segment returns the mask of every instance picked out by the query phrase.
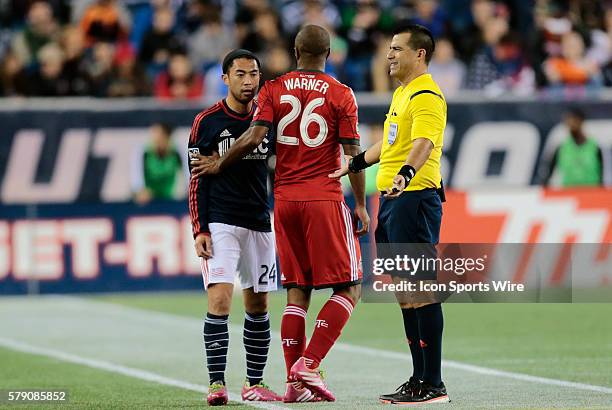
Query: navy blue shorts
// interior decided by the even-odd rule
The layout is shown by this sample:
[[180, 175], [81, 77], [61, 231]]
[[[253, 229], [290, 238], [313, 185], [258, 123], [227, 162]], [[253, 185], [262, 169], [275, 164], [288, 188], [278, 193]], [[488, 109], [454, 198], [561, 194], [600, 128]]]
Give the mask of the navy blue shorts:
[[[397, 198], [393, 199], [387, 199], [381, 196], [378, 217], [378, 222], [375, 234], [378, 257], [393, 258], [397, 255], [406, 255], [416, 258], [423, 256], [429, 258], [434, 258], [438, 255], [435, 246], [439, 242], [442, 213], [442, 204], [438, 193], [432, 189], [417, 191], [406, 191]], [[434, 271], [422, 271], [428, 276], [420, 278], [428, 279], [436, 276]], [[389, 272], [390, 274], [404, 276], [398, 272]], [[421, 244], [408, 246], [404, 244]]]
[[397, 198], [393, 199], [387, 199], [381, 196], [378, 217], [378, 222], [375, 237], [377, 243], [422, 243], [437, 244], [439, 240], [442, 215], [442, 206], [440, 198], [436, 191], [432, 189], [417, 191], [406, 191]]

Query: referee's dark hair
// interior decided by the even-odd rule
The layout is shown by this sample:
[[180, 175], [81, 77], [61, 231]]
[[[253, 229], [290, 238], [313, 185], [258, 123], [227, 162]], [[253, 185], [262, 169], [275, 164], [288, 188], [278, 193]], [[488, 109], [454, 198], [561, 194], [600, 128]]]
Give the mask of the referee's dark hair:
[[256, 61], [258, 69], [261, 70], [261, 64], [259, 60], [255, 54], [248, 50], [244, 49], [235, 49], [228, 53], [224, 58], [222, 64], [222, 70], [223, 74], [227, 74], [232, 65], [234, 60], [244, 58]]
[[408, 44], [413, 50], [424, 49], [426, 53], [425, 56], [425, 60], [426, 64], [429, 64], [435, 49], [435, 41], [429, 29], [421, 25], [415, 24], [402, 24], [392, 33], [395, 35], [405, 33], [410, 33], [411, 35]]

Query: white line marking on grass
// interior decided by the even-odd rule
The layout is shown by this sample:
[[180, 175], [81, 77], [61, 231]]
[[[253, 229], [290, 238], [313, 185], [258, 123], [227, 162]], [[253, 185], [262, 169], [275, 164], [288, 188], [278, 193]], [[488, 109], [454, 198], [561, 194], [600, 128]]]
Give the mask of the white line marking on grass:
[[[31, 345], [15, 340], [0, 337], [0, 346], [13, 350], [25, 353], [44, 356], [79, 365], [85, 366], [151, 382], [206, 394], [208, 390], [207, 386], [192, 383], [180, 380], [169, 378], [155, 373], [139, 369], [124, 366], [96, 359], [88, 358], [56, 350]], [[270, 403], [246, 402], [242, 402], [241, 396], [230, 392], [229, 395], [230, 400], [249, 406], [265, 409], [290, 409], [287, 407]]]
[[[612, 388], [609, 387], [529, 375], [490, 368], [449, 360], [443, 360], [443, 366], [478, 374], [555, 386], [612, 394]], [[113, 310], [120, 314], [131, 314], [143, 319], [155, 321], [163, 320], [169, 322], [185, 321], [191, 323], [199, 319], [168, 313], [129, 307], [114, 303], [69, 296], [60, 298], [68, 299], [78, 304], [97, 304], [104, 305], [109, 310]], [[378, 358], [382, 357], [395, 360], [411, 361], [409, 352], [404, 353], [385, 350], [361, 346], [341, 342], [335, 344], [333, 349], [352, 353], [359, 353]], [[231, 332], [242, 335], [242, 326], [230, 324], [229, 328]], [[271, 337], [280, 340], [280, 333], [272, 330]]]
[[[449, 360], [443, 360], [443, 366], [474, 373], [537, 383], [565, 387], [598, 392], [612, 394], [612, 388], [608, 387], [581, 383], [529, 375], [528, 374], [518, 373], [500, 370]], [[404, 354], [397, 352], [359, 346], [343, 343], [337, 343], [333, 348], [352, 353], [357, 353], [397, 360], [410, 361], [408, 353]]]

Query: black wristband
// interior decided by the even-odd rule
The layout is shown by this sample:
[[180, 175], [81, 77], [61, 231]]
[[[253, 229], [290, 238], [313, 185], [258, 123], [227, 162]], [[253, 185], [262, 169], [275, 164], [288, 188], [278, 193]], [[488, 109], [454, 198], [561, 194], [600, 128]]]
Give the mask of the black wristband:
[[357, 173], [366, 168], [370, 166], [371, 165], [368, 165], [365, 159], [365, 151], [364, 151], [349, 160], [348, 168], [351, 173]]
[[398, 175], [402, 175], [404, 178], [406, 187], [407, 187], [414, 176], [416, 172], [415, 168], [410, 165], [403, 165], [400, 169], [398, 173]]

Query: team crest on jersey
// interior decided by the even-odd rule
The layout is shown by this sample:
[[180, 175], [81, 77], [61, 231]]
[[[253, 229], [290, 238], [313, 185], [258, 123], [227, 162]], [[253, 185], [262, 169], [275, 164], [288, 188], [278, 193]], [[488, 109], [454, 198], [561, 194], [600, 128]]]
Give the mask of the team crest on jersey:
[[[249, 154], [241, 158], [244, 160], [263, 160], [267, 159], [269, 148], [269, 141], [267, 133], [266, 136], [262, 142]], [[218, 152], [220, 156], [223, 156], [231, 147], [235, 142], [238, 139], [233, 137], [229, 136], [222, 140], [218, 144]], [[223, 136], [224, 133], [231, 135], [228, 130], [224, 130], [220, 136]]]

